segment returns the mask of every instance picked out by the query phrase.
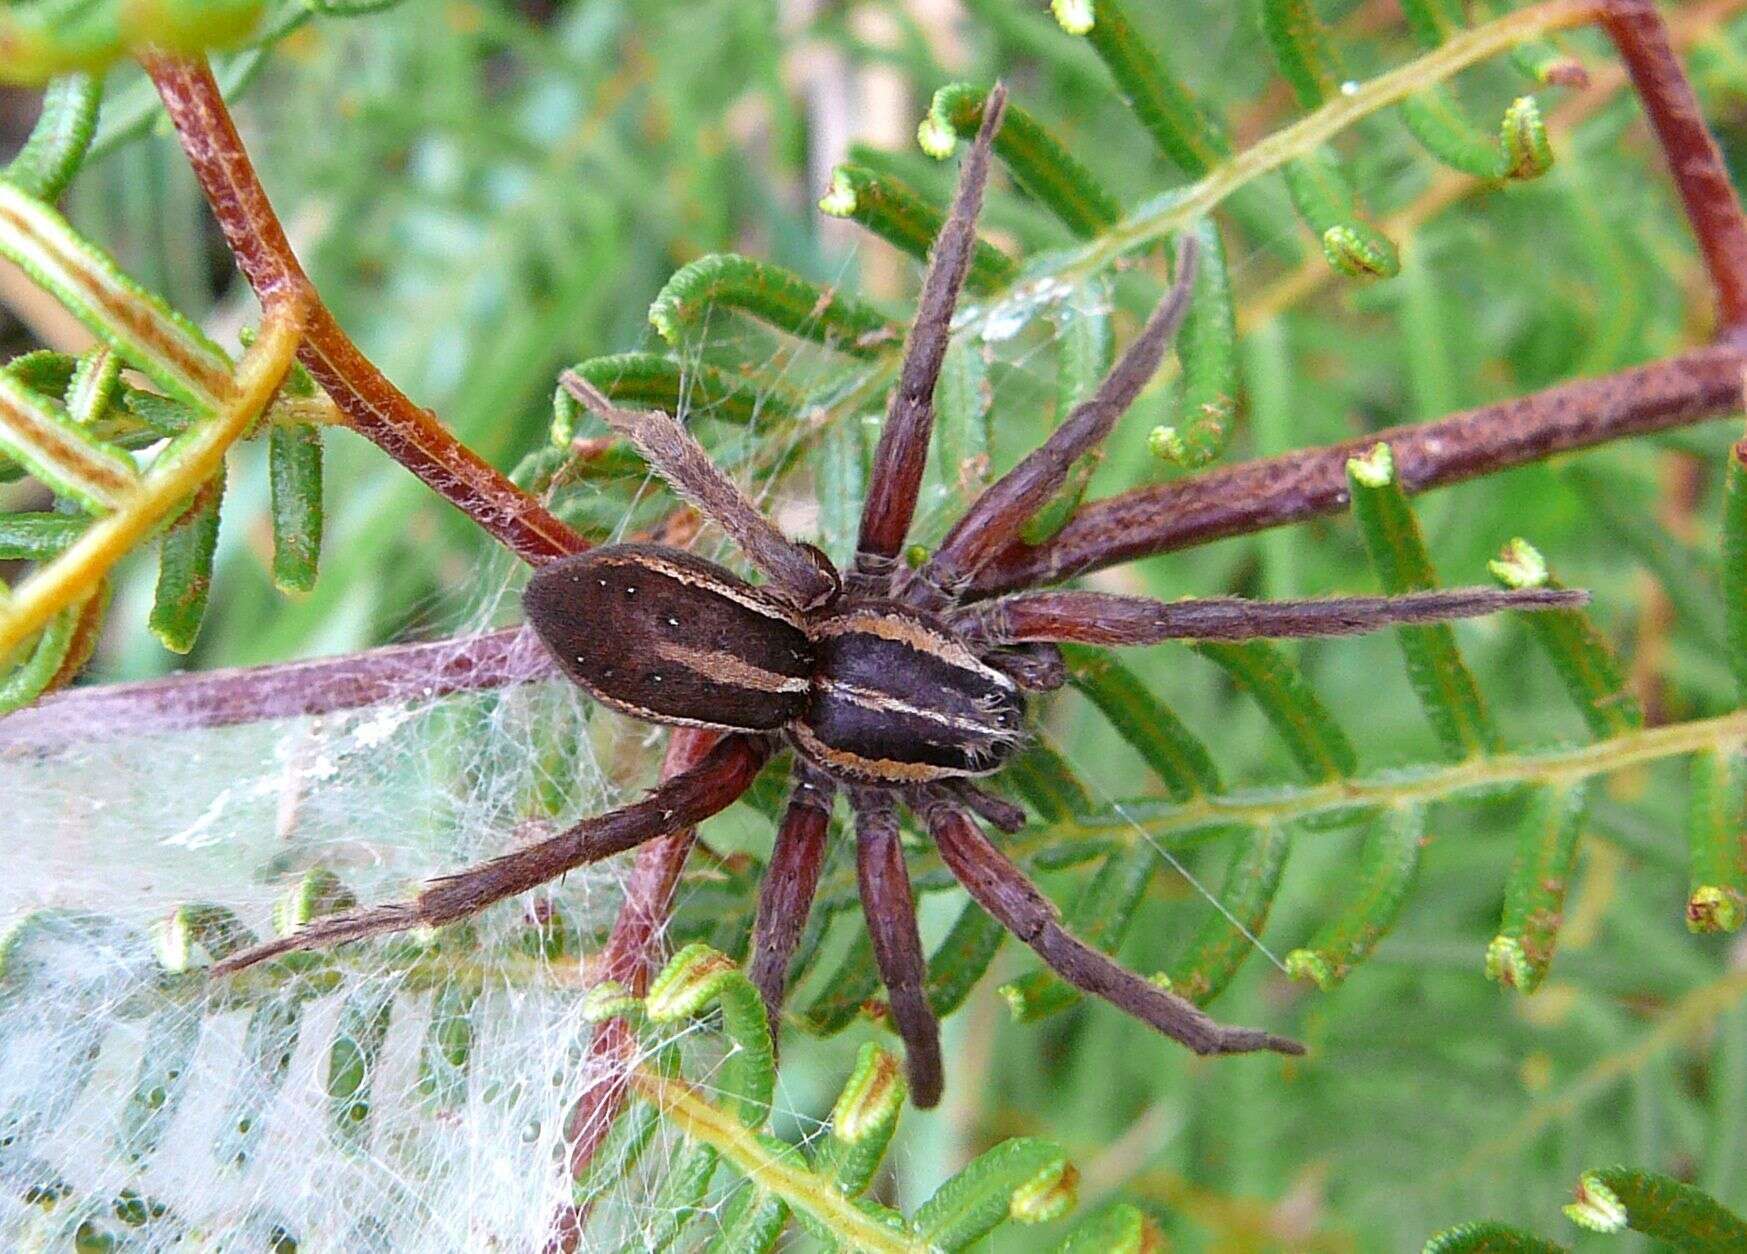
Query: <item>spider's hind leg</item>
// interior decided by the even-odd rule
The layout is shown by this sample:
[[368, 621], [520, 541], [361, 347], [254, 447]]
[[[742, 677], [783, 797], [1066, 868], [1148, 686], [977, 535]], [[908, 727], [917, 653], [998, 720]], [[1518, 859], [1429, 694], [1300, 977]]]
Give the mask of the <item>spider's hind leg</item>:
[[1015, 864], [1005, 857], [963, 812], [950, 803], [935, 802], [925, 816], [943, 860], [976, 902], [1030, 947], [1065, 981], [1114, 1005], [1201, 1054], [1222, 1054], [1269, 1050], [1290, 1055], [1305, 1052], [1301, 1044], [1260, 1030], [1219, 1024], [1193, 1004], [1122, 967], [1062, 928], [1050, 903]]
[[855, 795], [857, 822], [857, 860], [861, 902], [881, 977], [886, 986], [893, 1025], [905, 1044], [907, 1069], [913, 1103], [920, 1108], [929, 1108], [938, 1103], [944, 1085], [938, 1023], [925, 993], [926, 961], [919, 934], [913, 895], [900, 841], [896, 808], [884, 794], [872, 791]]
[[835, 787], [830, 780], [801, 763], [796, 766], [795, 787], [777, 835], [760, 890], [759, 902], [748, 958], [748, 977], [761, 994], [766, 1009], [773, 1042], [778, 1041], [780, 1015], [786, 992], [789, 965], [805, 925], [823, 865]]

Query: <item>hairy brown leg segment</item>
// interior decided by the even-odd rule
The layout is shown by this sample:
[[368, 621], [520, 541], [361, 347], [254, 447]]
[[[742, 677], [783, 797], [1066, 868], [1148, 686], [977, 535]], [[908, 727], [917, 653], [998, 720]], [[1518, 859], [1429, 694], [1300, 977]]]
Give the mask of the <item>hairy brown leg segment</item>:
[[907, 337], [899, 378], [891, 394], [868, 485], [851, 583], [858, 592], [887, 596], [900, 551], [908, 535], [927, 457], [934, 418], [933, 395], [950, 338], [951, 320], [977, 245], [975, 226], [987, 181], [992, 143], [1005, 109], [1006, 89], [998, 82], [986, 96], [981, 126], [961, 166], [957, 190], [946, 221], [934, 243], [913, 322]]
[[1295, 1041], [1255, 1029], [1221, 1025], [1191, 1003], [1155, 985], [1069, 934], [1058, 922], [1053, 907], [1019, 869], [984, 836], [972, 819], [951, 803], [938, 800], [929, 805], [924, 816], [944, 862], [977, 903], [1035, 951], [1062, 979], [1087, 993], [1102, 998], [1202, 1055], [1269, 1050], [1286, 1054], [1302, 1054], [1305, 1048]]
[[437, 926], [464, 918], [496, 902], [534, 888], [570, 870], [636, 847], [647, 841], [690, 826], [725, 809], [747, 790], [772, 753], [770, 738], [732, 735], [723, 738], [697, 766], [663, 782], [641, 801], [579, 822], [557, 835], [432, 881], [412, 900], [322, 917], [287, 936], [244, 949], [213, 966], [215, 975], [233, 971], [289, 951], [312, 949], [423, 926]]
[[780, 1015], [786, 992], [788, 968], [810, 911], [823, 865], [835, 786], [825, 777], [798, 764], [794, 791], [775, 839], [772, 855], [761, 883], [757, 913], [750, 946], [748, 976], [764, 1000], [773, 1040], [777, 1040]]
[[591, 383], [569, 370], [559, 377], [563, 388], [616, 432], [626, 437], [671, 488], [724, 530], [749, 561], [769, 579], [767, 590], [797, 608], [810, 609], [826, 603], [839, 589], [838, 575], [820, 550], [788, 540], [714, 462], [693, 436], [672, 416], [661, 411], [621, 409]]
[[1019, 594], [973, 605], [950, 616], [951, 625], [978, 648], [1033, 642], [1072, 642], [1115, 646], [1152, 644], [1169, 639], [1230, 640], [1340, 636], [1368, 632], [1390, 625], [1431, 623], [1493, 614], [1504, 610], [1533, 611], [1580, 607], [1590, 599], [1585, 591], [1547, 588], [1514, 590], [1472, 587], [1443, 589], [1392, 596], [1263, 601], [1234, 598], [1212, 598], [1165, 602], [1138, 597], [1082, 591], [1049, 591]]
[[854, 794], [857, 822], [857, 864], [861, 901], [877, 965], [886, 986], [893, 1024], [906, 1047], [907, 1072], [913, 1103], [921, 1109], [937, 1105], [944, 1086], [938, 1024], [925, 994], [926, 961], [920, 939], [912, 891], [900, 841], [896, 808], [887, 796], [876, 793]]

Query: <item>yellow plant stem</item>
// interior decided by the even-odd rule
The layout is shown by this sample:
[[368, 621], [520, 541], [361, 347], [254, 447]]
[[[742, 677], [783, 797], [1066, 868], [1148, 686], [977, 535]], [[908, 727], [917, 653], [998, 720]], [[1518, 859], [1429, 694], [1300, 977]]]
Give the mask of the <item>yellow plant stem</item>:
[[45, 625], [57, 612], [87, 597], [115, 564], [145, 539], [219, 467], [229, 447], [247, 431], [270, 402], [294, 356], [302, 335], [305, 308], [287, 301], [269, 309], [258, 338], [240, 362], [229, 391], [213, 415], [201, 423], [196, 433], [152, 467], [137, 489], [113, 513], [90, 525], [71, 548], [23, 583], [0, 613], [0, 657]]
[[839, 1193], [830, 1181], [771, 1153], [734, 1115], [716, 1108], [683, 1081], [665, 1076], [641, 1066], [630, 1077], [633, 1089], [690, 1139], [710, 1146], [755, 1184], [829, 1228], [846, 1249], [897, 1254], [922, 1254], [927, 1245], [883, 1224]]

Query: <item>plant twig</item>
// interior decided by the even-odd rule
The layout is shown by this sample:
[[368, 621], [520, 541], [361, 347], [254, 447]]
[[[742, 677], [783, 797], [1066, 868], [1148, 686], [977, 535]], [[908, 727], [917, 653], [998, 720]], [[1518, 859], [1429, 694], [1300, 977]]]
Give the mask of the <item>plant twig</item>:
[[322, 303], [295, 256], [254, 169], [206, 61], [158, 53], [143, 58], [181, 140], [185, 152], [243, 274], [264, 304], [283, 292], [300, 291], [310, 303], [310, 318], [298, 357], [348, 419], [349, 425], [374, 443], [524, 560], [536, 563], [587, 547], [577, 534], [451, 434], [430, 411], [414, 404], [360, 352]]
[[1293, 452], [1175, 481], [1141, 488], [1085, 505], [1057, 535], [1040, 545], [1015, 544], [984, 569], [972, 586], [978, 596], [1059, 580], [1121, 562], [1341, 511], [1347, 504], [1346, 461], [1384, 440], [1391, 446], [1404, 490], [1415, 493], [1544, 459], [1553, 454], [1668, 429], [1737, 411], [1747, 354], [1730, 346], [1699, 349], [1602, 377], [1573, 382], [1423, 424], [1391, 428], [1332, 445]]
[[1717, 299], [1720, 328], [1726, 334], [1747, 328], [1747, 222], [1717, 145], [1703, 119], [1697, 96], [1672, 47], [1668, 28], [1652, 0], [1608, 0], [1601, 7], [1601, 23], [1620, 53], [1662, 149], [1704, 258]]
[[42, 751], [110, 736], [146, 735], [331, 713], [395, 701], [424, 702], [455, 693], [495, 689], [544, 677], [553, 671], [549, 655], [532, 634], [519, 627], [474, 636], [384, 647], [353, 654], [257, 667], [215, 670], [135, 683], [93, 686], [55, 693], [0, 720], [0, 753]]

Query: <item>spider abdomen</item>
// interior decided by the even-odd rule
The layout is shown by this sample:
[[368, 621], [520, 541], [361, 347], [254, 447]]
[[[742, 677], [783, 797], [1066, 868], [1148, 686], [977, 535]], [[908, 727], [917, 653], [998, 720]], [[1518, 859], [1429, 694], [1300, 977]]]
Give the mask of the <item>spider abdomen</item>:
[[982, 663], [957, 636], [933, 618], [893, 603], [863, 601], [811, 623], [817, 666], [805, 711], [790, 727], [791, 738], [802, 755], [832, 774], [856, 781], [901, 784], [988, 773], [1000, 767], [1020, 740], [1024, 702], [1012, 680]]
[[654, 545], [628, 544], [605, 547], [549, 563], [536, 570], [524, 593], [526, 616], [568, 677], [604, 704], [652, 722], [750, 731], [774, 731], [802, 713], [808, 703], [815, 651], [796, 613], [720, 567], [679, 550]]

